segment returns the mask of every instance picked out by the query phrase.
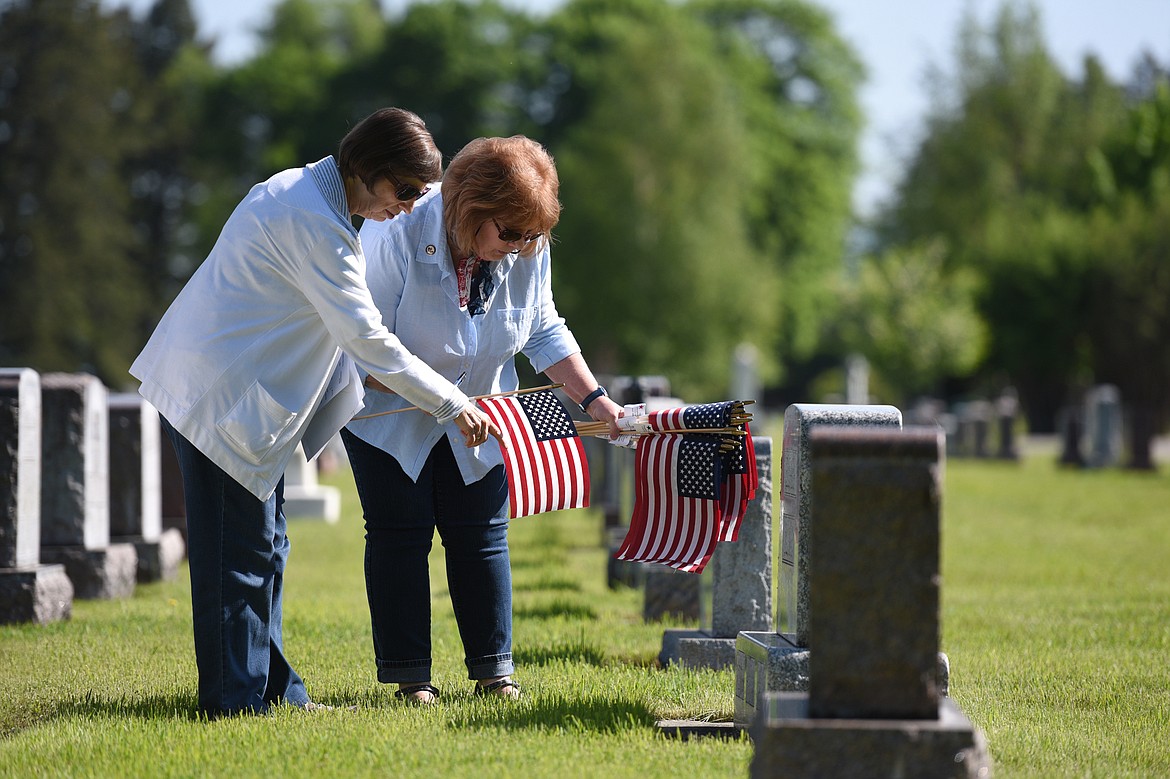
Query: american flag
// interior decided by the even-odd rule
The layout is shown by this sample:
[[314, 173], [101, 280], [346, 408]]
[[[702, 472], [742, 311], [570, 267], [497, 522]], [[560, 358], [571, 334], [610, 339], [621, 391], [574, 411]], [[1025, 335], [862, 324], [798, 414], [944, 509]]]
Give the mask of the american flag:
[[501, 429], [506, 445], [502, 450], [509, 487], [510, 517], [516, 518], [549, 511], [588, 506], [590, 489], [589, 471], [582, 443], [577, 433], [571, 417], [559, 399], [549, 390], [496, 398], [483, 398], [477, 401], [485, 412]]
[[647, 420], [652, 430], [698, 429], [727, 427], [731, 424], [730, 419], [734, 404], [731, 400], [717, 403], [698, 404], [653, 412], [647, 415]]
[[721, 439], [716, 435], [693, 434], [645, 435], [639, 440], [636, 453], [635, 504], [627, 536], [615, 557], [623, 560], [662, 563], [683, 571], [701, 573], [714, 550], [720, 534]]
[[721, 491], [720, 504], [722, 519], [719, 541], [736, 541], [741, 523], [750, 500], [754, 498], [758, 487], [758, 474], [754, 447], [749, 427], [745, 423], [744, 428], [746, 434], [733, 450], [724, 453], [723, 469], [724, 481]]

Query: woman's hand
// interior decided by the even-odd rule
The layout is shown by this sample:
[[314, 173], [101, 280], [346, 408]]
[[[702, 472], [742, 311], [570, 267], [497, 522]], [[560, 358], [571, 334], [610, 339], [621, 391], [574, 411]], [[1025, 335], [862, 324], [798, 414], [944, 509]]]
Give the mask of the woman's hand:
[[594, 421], [609, 423], [610, 431], [610, 439], [616, 439], [621, 435], [616, 420], [624, 415], [624, 408], [613, 401], [608, 396], [602, 395], [589, 404], [587, 412]]
[[489, 436], [495, 437], [502, 447], [506, 447], [501, 431], [495, 423], [474, 403], [469, 403], [462, 412], [454, 418], [454, 422], [464, 437], [466, 447], [473, 448], [486, 442]]
[[392, 390], [391, 390], [371, 375], [367, 375], [364, 381], [364, 387], [388, 394], [397, 394]]

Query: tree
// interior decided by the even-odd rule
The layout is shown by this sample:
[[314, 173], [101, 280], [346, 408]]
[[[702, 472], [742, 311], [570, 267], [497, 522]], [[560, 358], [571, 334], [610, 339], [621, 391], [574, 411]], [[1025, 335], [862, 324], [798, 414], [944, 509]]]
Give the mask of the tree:
[[932, 392], [943, 377], [969, 375], [983, 357], [987, 339], [986, 327], [975, 306], [977, 278], [969, 269], [947, 270], [944, 264], [945, 250], [939, 241], [927, 245], [888, 250], [884, 255], [865, 257], [854, 277], [845, 280], [841, 289], [843, 315], [836, 327], [847, 350], [865, 355], [886, 386], [898, 388], [907, 398], [916, 393]]
[[1126, 120], [1104, 146], [1100, 161], [1102, 205], [1094, 212], [1087, 243], [1093, 260], [1089, 275], [1092, 294], [1088, 299], [1088, 333], [1093, 346], [1093, 367], [1098, 380], [1116, 384], [1128, 409], [1130, 425], [1131, 468], [1153, 469], [1152, 441], [1170, 416], [1170, 398], [1165, 391], [1170, 382], [1170, 231], [1166, 230], [1170, 222], [1170, 78], [1164, 76], [1154, 86], [1150, 97], [1133, 105]]
[[947, 267], [968, 267], [982, 278], [979, 309], [992, 335], [987, 357], [979, 372], [986, 380], [1007, 380], [1016, 385], [1033, 431], [1054, 430], [1056, 413], [1084, 380], [1088, 356], [1083, 324], [1088, 280], [1079, 216], [1095, 199], [1095, 176], [1089, 159], [1123, 114], [1124, 91], [1108, 82], [1097, 60], [1087, 57], [1081, 81], [1066, 80], [1045, 49], [1038, 12], [1032, 4], [1004, 3], [990, 28], [984, 30], [970, 14], [960, 27], [957, 63], [952, 77], [936, 72], [931, 110], [922, 141], [914, 153], [895, 198], [877, 222], [881, 246], [907, 246], [938, 237], [948, 246]]
[[128, 155], [142, 141], [140, 104], [135, 89], [138, 81], [128, 20], [124, 13], [106, 17], [92, 0], [9, 2], [0, 13], [0, 364], [25, 365], [41, 370], [88, 370], [108, 383], [120, 386], [135, 348], [143, 299], [141, 283], [129, 258], [138, 241], [129, 219], [129, 197], [122, 176]]
[[743, 183], [749, 188], [744, 200], [750, 239], [779, 274], [782, 292], [779, 298], [779, 345], [784, 361], [808, 359], [819, 346], [824, 323], [832, 319], [837, 306], [833, 283], [843, 264], [847, 234], [851, 227], [851, 189], [858, 169], [857, 144], [862, 122], [856, 93], [865, 73], [856, 55], [834, 29], [830, 15], [815, 5], [798, 0], [694, 0], [689, 7], [719, 36], [720, 65], [735, 79], [737, 95], [749, 130], [745, 152], [752, 162]]
[[602, 370], [667, 374], [678, 392], [689, 398], [710, 398], [726, 391], [730, 354], [741, 339], [771, 348], [776, 304], [773, 270], [746, 238], [745, 191], [736, 184], [748, 177], [747, 130], [735, 103], [735, 86], [718, 65], [712, 33], [685, 13], [655, 0], [571, 4], [553, 21], [556, 59], [582, 95], [580, 114], [555, 145], [565, 207], [554, 266], [558, 303], [573, 324], [591, 360]]

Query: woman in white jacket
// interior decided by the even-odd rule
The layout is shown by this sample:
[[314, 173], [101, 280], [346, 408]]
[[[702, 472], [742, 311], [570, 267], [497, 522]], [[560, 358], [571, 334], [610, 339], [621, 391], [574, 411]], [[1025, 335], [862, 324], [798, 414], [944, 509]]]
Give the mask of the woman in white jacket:
[[337, 156], [279, 173], [253, 187], [226, 223], [213, 250], [174, 301], [129, 372], [142, 381], [140, 393], [158, 409], [177, 453], [184, 481], [200, 710], [212, 716], [238, 712], [262, 712], [278, 701], [314, 709], [303, 682], [282, 654], [281, 583], [289, 548], [283, 511], [283, 472], [299, 442], [311, 458], [361, 406], [362, 390], [355, 365], [442, 423], [454, 423], [470, 447], [499, 432], [458, 387], [413, 355], [384, 325], [365, 282], [365, 261], [352, 216], [380, 222], [411, 211], [415, 202], [442, 173], [442, 156], [421, 119], [409, 111], [387, 107], [362, 120], [342, 139]]

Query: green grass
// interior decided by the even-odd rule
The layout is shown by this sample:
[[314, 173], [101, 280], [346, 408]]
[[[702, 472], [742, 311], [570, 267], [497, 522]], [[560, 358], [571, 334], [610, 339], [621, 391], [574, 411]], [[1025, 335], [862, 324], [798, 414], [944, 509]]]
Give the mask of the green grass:
[[[362, 574], [362, 529], [348, 473], [331, 481], [343, 489], [343, 520], [336, 526], [294, 520], [286, 606], [286, 649], [318, 701], [357, 708], [308, 715], [285, 709], [270, 716], [203, 722], [194, 716], [195, 684], [186, 571], [176, 581], [143, 586], [129, 601], [75, 601], [73, 620], [48, 626], [0, 626], [0, 776], [371, 776], [746, 777], [753, 749], [748, 739], [679, 742], [659, 736], [653, 723], [660, 718], [732, 719], [734, 673], [658, 669], [655, 662], [666, 623], [642, 624], [640, 592], [606, 587], [599, 513], [580, 511], [523, 519], [512, 523], [515, 598], [515, 656], [528, 696], [517, 703], [472, 697], [451, 612], [438, 542], [432, 559], [436, 680], [445, 695], [440, 707], [405, 707], [375, 681]], [[951, 695], [987, 736], [998, 777], [1153, 777], [1170, 775], [1170, 479], [1118, 471], [1084, 473], [1061, 471], [1046, 457], [1019, 465], [951, 460], [947, 465], [944, 516], [943, 648], [951, 658]]]

